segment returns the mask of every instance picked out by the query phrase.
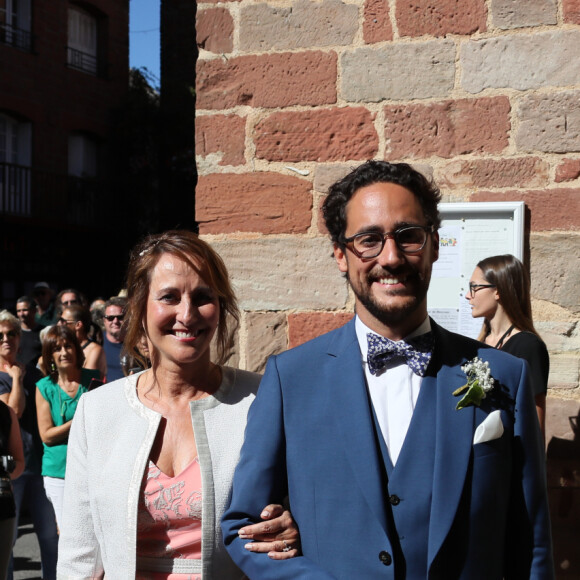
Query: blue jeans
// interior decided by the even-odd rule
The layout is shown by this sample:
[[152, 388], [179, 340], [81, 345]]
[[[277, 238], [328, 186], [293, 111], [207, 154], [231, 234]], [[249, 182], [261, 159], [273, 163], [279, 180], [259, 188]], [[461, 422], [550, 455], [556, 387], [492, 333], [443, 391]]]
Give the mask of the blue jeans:
[[[16, 516], [15, 523], [16, 529], [14, 537], [16, 540], [19, 516], [24, 501], [27, 506], [34, 526], [40, 548], [43, 580], [56, 580], [56, 572], [58, 545], [58, 536], [54, 511], [52, 505], [47, 498], [44, 489], [42, 476], [25, 472], [13, 482], [13, 486], [16, 508]], [[7, 580], [13, 580], [13, 561], [11, 557]]]

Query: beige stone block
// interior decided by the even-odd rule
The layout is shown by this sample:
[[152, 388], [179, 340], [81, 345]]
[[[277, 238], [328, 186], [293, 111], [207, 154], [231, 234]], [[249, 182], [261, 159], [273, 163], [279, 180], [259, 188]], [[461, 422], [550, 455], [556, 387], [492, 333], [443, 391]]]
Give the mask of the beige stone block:
[[[547, 94], [529, 94], [522, 98], [517, 114], [519, 123], [515, 136], [516, 147], [521, 151], [540, 151], [557, 153], [576, 152], [580, 151], [580, 109], [578, 105], [580, 98], [580, 91], [563, 91]], [[569, 83], [576, 84], [580, 73], [580, 59], [568, 55], [577, 64], [578, 68], [574, 79], [568, 79]], [[580, 41], [575, 52], [580, 51]]]
[[580, 283], [580, 241], [580, 235], [559, 233], [546, 236], [535, 235], [530, 237], [530, 248], [532, 257], [530, 270], [531, 278], [531, 293], [536, 298], [550, 301], [576, 313], [580, 313], [579, 293]]
[[341, 309], [345, 307], [348, 296], [347, 286], [338, 269], [332, 255], [332, 247], [327, 237], [308, 238], [292, 237], [285, 238], [265, 238], [250, 240], [211, 241], [211, 245], [222, 257], [227, 267], [237, 293], [241, 308], [251, 311], [300, 309], [305, 310]]
[[342, 70], [340, 94], [342, 98], [350, 102], [379, 102], [384, 100], [420, 99], [448, 97], [453, 88], [455, 76], [455, 44], [448, 40], [396, 44], [392, 44], [379, 48], [365, 47], [346, 52], [342, 56], [340, 66]]
[[263, 373], [267, 359], [270, 355], [280, 353], [286, 350], [288, 341], [287, 336], [287, 330], [286, 315], [283, 313], [269, 312], [253, 312], [247, 314], [246, 319], [247, 338], [246, 347], [246, 353], [247, 369], [256, 372]]
[[290, 6], [275, 6], [264, 3], [252, 4], [242, 7], [240, 18], [240, 47], [242, 51], [257, 51], [320, 47], [351, 44], [357, 31], [358, 19], [358, 6], [351, 4], [346, 4], [338, 0], [324, 0], [320, 2], [313, 2], [306, 0], [297, 0]]
[[[555, 353], [550, 355], [550, 370], [548, 384], [549, 389], [578, 389], [579, 385], [580, 371], [580, 353], [570, 354]], [[577, 395], [580, 397], [580, 390]]]
[[544, 321], [542, 322], [534, 321], [534, 326], [546, 344], [550, 352], [569, 352], [573, 351], [580, 352], [580, 329], [577, 320], [571, 319], [568, 321]]
[[[460, 49], [461, 85], [469, 93], [478, 93], [489, 88], [511, 88], [524, 91], [550, 86], [563, 87], [577, 84], [577, 80], [580, 75], [580, 61], [577, 57], [580, 51], [580, 30], [568, 30], [564, 31], [519, 35], [506, 35], [483, 40], [473, 40], [463, 44]], [[527, 2], [522, 3], [522, 7], [527, 6]]]
[[326, 194], [330, 186], [344, 177], [360, 164], [357, 163], [352, 163], [348, 164], [318, 164], [314, 173], [314, 190]]
[[545, 25], [552, 25], [557, 23], [557, 4], [556, 0], [527, 0], [523, 2], [520, 0], [491, 0], [491, 13], [493, 26], [502, 29], [512, 29], [526, 27]]

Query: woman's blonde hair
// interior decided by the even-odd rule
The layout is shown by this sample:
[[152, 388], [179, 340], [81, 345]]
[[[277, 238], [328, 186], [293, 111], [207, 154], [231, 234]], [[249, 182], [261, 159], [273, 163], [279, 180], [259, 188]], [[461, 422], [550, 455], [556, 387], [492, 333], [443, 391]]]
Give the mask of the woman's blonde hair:
[[7, 324], [12, 326], [14, 330], [19, 337], [21, 334], [21, 323], [19, 319], [7, 310], [0, 310], [0, 324]]

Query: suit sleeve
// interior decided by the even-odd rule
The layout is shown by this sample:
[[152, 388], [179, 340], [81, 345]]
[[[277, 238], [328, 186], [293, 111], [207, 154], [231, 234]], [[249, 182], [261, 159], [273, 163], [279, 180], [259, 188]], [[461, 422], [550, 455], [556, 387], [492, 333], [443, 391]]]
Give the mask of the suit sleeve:
[[81, 580], [102, 578], [104, 573], [100, 555], [100, 548], [94, 529], [94, 524], [89, 495], [90, 485], [87, 468], [86, 405], [87, 398], [84, 394], [80, 400], [72, 424], [68, 443], [63, 510], [63, 520], [59, 538], [59, 553], [57, 573], [58, 580]]
[[250, 552], [243, 547], [249, 541], [240, 539], [237, 532], [246, 525], [261, 521], [260, 514], [263, 508], [270, 503], [282, 503], [288, 491], [286, 464], [285, 431], [281, 383], [275, 357], [270, 357], [256, 399], [250, 408], [244, 441], [239, 462], [234, 475], [232, 496], [231, 502], [222, 519], [222, 529], [225, 545], [231, 557], [250, 579], [285, 579], [289, 580], [302, 579], [330, 580], [334, 577], [323, 570], [314, 562], [302, 556], [288, 560], [278, 561], [271, 560], [266, 554]]
[[507, 534], [507, 562], [506, 579], [527, 577], [538, 580], [554, 579], [549, 513], [544, 453], [534, 401], [530, 385], [528, 365], [525, 361], [516, 397], [514, 435], [516, 448], [514, 454], [514, 475], [509, 517], [510, 527]]

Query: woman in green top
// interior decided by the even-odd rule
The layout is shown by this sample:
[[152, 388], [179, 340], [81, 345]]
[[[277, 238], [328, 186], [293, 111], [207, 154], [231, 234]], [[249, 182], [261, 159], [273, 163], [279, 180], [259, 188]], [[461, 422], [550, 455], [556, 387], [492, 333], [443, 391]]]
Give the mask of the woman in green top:
[[61, 519], [68, 438], [72, 420], [81, 396], [87, 391], [91, 380], [99, 378], [99, 370], [83, 369], [84, 356], [83, 351], [74, 332], [66, 326], [55, 326], [49, 329], [43, 341], [42, 357], [49, 371], [49, 375], [37, 382], [36, 401], [39, 431], [43, 444], [42, 472], [47, 497], [52, 502], [58, 526]]

